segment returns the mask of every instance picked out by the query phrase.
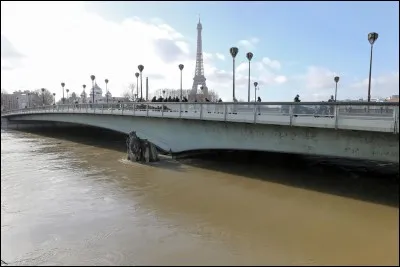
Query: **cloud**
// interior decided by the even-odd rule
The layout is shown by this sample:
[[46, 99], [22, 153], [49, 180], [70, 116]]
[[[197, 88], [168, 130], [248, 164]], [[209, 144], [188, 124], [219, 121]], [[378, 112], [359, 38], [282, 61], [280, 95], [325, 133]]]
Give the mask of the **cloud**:
[[20, 61], [24, 56], [20, 53], [18, 51], [14, 46], [5, 36], [1, 35], [1, 69], [5, 71], [14, 69], [20, 65]]
[[[183, 77], [184, 88], [192, 88], [195, 65], [195, 58], [196, 44], [165, 22], [157, 18], [146, 21], [137, 17], [133, 17], [120, 21], [109, 21], [95, 13], [85, 9], [85, 4], [81, 2], [62, 2], [58, 3], [46, 2], [25, 3], [17, 2], [1, 2], [2, 35], [15, 45], [16, 49], [26, 56], [19, 67], [15, 69], [4, 66], [6, 70], [1, 73], [1, 86], [9, 91], [24, 89], [46, 88], [60, 96], [61, 90], [60, 82], [65, 82], [70, 91], [80, 94], [82, 90], [82, 84], [90, 85], [90, 75], [95, 74], [98, 85], [105, 88], [104, 79], [109, 79], [108, 86], [113, 95], [121, 95], [130, 83], [136, 83], [135, 73], [139, 64], [144, 65], [143, 78], [149, 77], [149, 91], [153, 92], [161, 88], [179, 88], [180, 73], [177, 64], [184, 64]], [[208, 88], [218, 91], [222, 98], [231, 98], [230, 90], [232, 82], [232, 72], [215, 68], [214, 60], [224, 58], [223, 54], [203, 52], [204, 66]], [[246, 75], [237, 74], [238, 91], [241, 84], [246, 85]], [[4, 59], [2, 55], [2, 68]], [[258, 41], [253, 39], [253, 44]]]
[[203, 61], [207, 61], [207, 62], [211, 61], [214, 57], [212, 53], [204, 52], [203, 53]]
[[322, 67], [310, 66], [307, 71], [306, 76], [305, 74], [306, 86], [308, 89], [317, 90], [324, 90], [330, 88], [334, 85], [333, 80], [335, 73], [331, 71], [328, 69]]
[[[184, 64], [183, 75], [183, 86], [188, 89], [192, 87], [196, 54], [195, 29], [191, 36], [185, 36], [161, 18], [154, 18], [147, 20], [137, 17], [132, 17], [119, 21], [110, 21], [86, 8], [85, 2], [3, 2], [1, 4], [1, 87], [10, 92], [21, 89], [46, 88], [55, 93], [58, 98], [61, 94], [60, 82], [65, 82], [71, 92], [82, 93], [82, 84], [91, 85], [90, 74], [96, 75], [98, 84], [105, 88], [104, 79], [109, 79], [108, 87], [113, 95], [121, 95], [130, 83], [136, 84], [135, 73], [139, 64], [144, 65], [143, 78], [149, 77], [149, 89], [150, 93], [162, 88], [179, 88], [180, 78], [179, 64]], [[293, 90], [299, 90], [304, 99], [314, 99], [332, 94], [333, 82], [333, 71], [323, 67], [311, 66], [304, 73], [289, 75], [281, 70], [289, 65], [274, 58], [261, 55], [254, 58], [251, 64], [251, 83], [257, 81], [262, 86], [268, 86], [268, 99], [272, 99], [274, 94], [285, 93], [279, 100], [292, 100]], [[208, 88], [214, 90], [225, 100], [232, 100], [232, 72], [230, 62], [220, 62], [230, 55], [211, 52], [215, 48], [204, 46], [204, 69]], [[248, 73], [248, 62], [244, 56], [236, 59], [236, 98], [247, 99]], [[398, 92], [398, 72], [374, 78], [371, 92], [385, 92], [389, 95]], [[341, 81], [341, 91], [350, 94], [351, 89], [359, 95], [363, 95], [365, 90], [363, 81], [355, 81], [351, 84], [343, 77]], [[241, 39], [237, 44], [242, 55], [254, 49], [260, 42], [258, 38]], [[216, 68], [222, 64], [225, 69]], [[260, 90], [261, 95], [267, 90]], [[205, 32], [204, 39], [209, 38]]]
[[219, 59], [224, 61], [225, 59], [225, 55], [224, 55], [220, 53], [216, 53], [215, 56]]
[[[154, 41], [154, 48], [158, 56], [166, 63], [174, 63], [183, 59], [186, 54], [177, 43], [176, 41], [167, 39], [159, 39]], [[186, 45], [181, 42], [181, 46], [182, 46]]]
[[[387, 74], [386, 74], [371, 78], [371, 97], [376, 98], [382, 97], [386, 97], [390, 96], [394, 94], [398, 94], [399, 90], [399, 71]], [[349, 87], [357, 93], [360, 97], [365, 96], [362, 98], [367, 99], [368, 84], [369, 82], [368, 78], [363, 79], [363, 80], [352, 83]]]
[[[143, 74], [144, 78], [149, 76], [150, 92], [162, 87], [172, 87], [177, 86], [179, 79], [178, 63], [185, 65], [183, 83], [190, 89], [194, 71], [185, 71], [194, 69], [195, 55], [189, 48], [194, 46], [188, 42], [183, 35], [167, 24], [156, 20], [157, 24], [144, 21], [136, 17], [126, 19], [120, 22], [109, 21], [100, 16], [85, 9], [85, 5], [81, 2], [66, 2], [54, 3], [37, 2], [33, 3], [25, 2], [1, 2], [2, 62], [2, 68], [8, 70], [1, 74], [1, 85], [9, 91], [20, 89], [31, 89], [44, 87], [57, 93], [61, 92], [60, 82], [65, 82], [70, 90], [78, 93], [82, 92], [82, 84], [90, 84], [90, 74], [96, 75], [98, 84], [104, 87], [104, 78], [110, 79], [109, 87], [114, 95], [121, 95], [129, 83], [136, 82], [134, 75], [139, 64], [143, 64], [145, 68]], [[3, 47], [4, 40], [9, 40], [20, 54], [26, 55], [17, 69], [13, 69], [7, 64], [6, 51]]]
[[238, 43], [239, 48], [241, 48], [249, 50], [254, 49], [257, 44], [259, 43], [259, 39], [257, 38], [250, 38], [252, 39], [244, 40], [240, 40]]
[[287, 77], [282, 75], [277, 76], [275, 78], [275, 82], [279, 84], [285, 83], [287, 81]]
[[[288, 79], [285, 75], [279, 73], [281, 65], [278, 60], [272, 60], [267, 57], [263, 57], [260, 61], [251, 61], [251, 67], [252, 73], [256, 73], [253, 78], [255, 82], [256, 81], [261, 85], [259, 86], [266, 85], [277, 85], [286, 83]], [[239, 75], [243, 75], [248, 76], [248, 67], [249, 65], [247, 60], [241, 63], [236, 69]]]
[[280, 62], [276, 60], [272, 60], [267, 57], [264, 57], [262, 60], [262, 61], [264, 64], [272, 69], [274, 69], [278, 70], [282, 67], [281, 66]]
[[[291, 94], [298, 93], [302, 96], [301, 97], [310, 101], [326, 101], [329, 97], [335, 93], [335, 86], [334, 77], [339, 75], [340, 79], [338, 85], [337, 97], [339, 100], [350, 99], [367, 99], [368, 78], [360, 79], [355, 78], [350, 81], [348, 75], [341, 73], [337, 73], [327, 68], [318, 66], [309, 66], [304, 74], [296, 75], [286, 81], [297, 91], [292, 91]], [[396, 94], [399, 90], [399, 71], [381, 75], [372, 78], [371, 83], [371, 94], [373, 98], [384, 98]], [[299, 85], [304, 85], [304, 88], [299, 88]]]
[[23, 55], [17, 51], [17, 50], [13, 45], [5, 36], [1, 35], [1, 58], [5, 59], [14, 58], [19, 58], [23, 57]]

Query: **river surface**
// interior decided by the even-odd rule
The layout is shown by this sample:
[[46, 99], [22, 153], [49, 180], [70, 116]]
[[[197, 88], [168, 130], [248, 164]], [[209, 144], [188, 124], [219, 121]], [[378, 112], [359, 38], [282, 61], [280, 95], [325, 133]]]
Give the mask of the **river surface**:
[[149, 166], [127, 161], [123, 141], [100, 138], [98, 132], [80, 139], [63, 134], [44, 134], [1, 130], [1, 260], [11, 265], [223, 265], [399, 265], [399, 238], [398, 177], [369, 177], [366, 173], [355, 174], [328, 166], [306, 165], [299, 168], [290, 157], [279, 156], [261, 164], [238, 159], [230, 160], [196, 158], [177, 160], [167, 157]]

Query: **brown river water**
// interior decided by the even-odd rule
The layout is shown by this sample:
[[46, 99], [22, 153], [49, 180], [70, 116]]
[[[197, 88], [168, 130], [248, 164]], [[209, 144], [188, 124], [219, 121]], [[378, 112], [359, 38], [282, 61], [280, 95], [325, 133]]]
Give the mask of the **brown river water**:
[[146, 165], [127, 161], [123, 136], [90, 129], [76, 131], [40, 132], [22, 132], [7, 130], [1, 132], [1, 260], [10, 265], [345, 265], [399, 265], [399, 191], [398, 174], [378, 174], [347, 167], [325, 164], [288, 155], [261, 155], [228, 153], [175, 160], [170, 157], [162, 157], [162, 162]]

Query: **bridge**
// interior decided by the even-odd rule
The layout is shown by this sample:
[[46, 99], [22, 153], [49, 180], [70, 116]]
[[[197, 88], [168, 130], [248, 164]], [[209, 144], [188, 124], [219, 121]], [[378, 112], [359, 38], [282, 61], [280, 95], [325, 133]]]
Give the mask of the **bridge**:
[[105, 128], [124, 133], [135, 131], [140, 138], [146, 139], [163, 150], [175, 153], [197, 150], [227, 149], [232, 150], [251, 150], [292, 153], [392, 162], [399, 163], [399, 103], [331, 102], [308, 102], [304, 103], [282, 102], [238, 103], [186, 103], [156, 102], [146, 103], [128, 102], [126, 103], [57, 105], [11, 110], [2, 113], [2, 126], [8, 127], [21, 128], [44, 123], [59, 126], [63, 123], [71, 123]]

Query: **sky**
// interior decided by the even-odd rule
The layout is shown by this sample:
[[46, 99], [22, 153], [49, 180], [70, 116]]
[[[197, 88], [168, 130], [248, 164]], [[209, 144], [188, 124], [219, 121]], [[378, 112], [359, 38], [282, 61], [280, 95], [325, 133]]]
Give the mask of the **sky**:
[[355, 2], [200, 2], [104, 2], [9, 2], [1, 1], [1, 89], [9, 91], [44, 88], [56, 93], [57, 100], [62, 96], [61, 81], [71, 92], [82, 93], [82, 84], [91, 85], [90, 75], [95, 75], [98, 85], [105, 90], [105, 79], [109, 79], [108, 88], [114, 96], [120, 96], [126, 91], [130, 83], [136, 84], [135, 73], [139, 64], [144, 65], [143, 77], [148, 77], [150, 93], [163, 88], [180, 89], [180, 73], [178, 65], [183, 64], [183, 87], [188, 90], [192, 87], [195, 68], [197, 25], [199, 14], [202, 22], [203, 53], [205, 75], [208, 88], [217, 92], [224, 101], [232, 101], [232, 58], [229, 52], [230, 47], [236, 46], [240, 49], [236, 59], [236, 98], [247, 101], [248, 91], [248, 67], [247, 52], [252, 52], [254, 56], [251, 62], [251, 99], [255, 99], [253, 82], [258, 81], [259, 87], [257, 94], [265, 101], [292, 101], [295, 95], [299, 93], [301, 101], [316, 101], [327, 100], [335, 91], [334, 76], [340, 76], [337, 95], [338, 99], [367, 99], [370, 47], [367, 37], [369, 32], [377, 32], [380, 36], [374, 45], [371, 94], [373, 98], [390, 96], [399, 92], [399, 1]]

